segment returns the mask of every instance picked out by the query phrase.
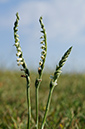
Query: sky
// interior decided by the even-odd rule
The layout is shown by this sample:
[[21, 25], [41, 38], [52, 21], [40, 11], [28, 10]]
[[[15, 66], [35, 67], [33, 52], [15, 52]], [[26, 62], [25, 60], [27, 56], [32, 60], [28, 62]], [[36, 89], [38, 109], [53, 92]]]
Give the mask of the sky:
[[56, 66], [63, 55], [67, 49], [71, 46], [73, 46], [72, 52], [71, 53], [63, 68], [64, 73], [65, 72], [85, 72], [85, 0], [16, 0], [0, 0], [0, 69], [12, 69], [10, 70], [17, 69], [21, 69], [17, 66], [16, 57], [16, 48], [13, 46], [14, 42], [14, 38], [13, 31], [14, 23], [16, 19], [16, 14], [18, 11], [20, 18], [18, 30], [19, 30], [18, 33], [20, 37], [20, 42], [25, 60], [29, 69], [33, 69], [37, 70], [39, 64], [41, 52], [40, 38], [42, 34], [40, 33], [41, 27], [40, 29], [39, 19], [41, 15], [43, 18], [43, 23], [44, 23], [47, 35], [47, 44], [48, 42], [47, 49], [47, 54], [45, 66], [45, 69], [50, 70], [55, 70]]

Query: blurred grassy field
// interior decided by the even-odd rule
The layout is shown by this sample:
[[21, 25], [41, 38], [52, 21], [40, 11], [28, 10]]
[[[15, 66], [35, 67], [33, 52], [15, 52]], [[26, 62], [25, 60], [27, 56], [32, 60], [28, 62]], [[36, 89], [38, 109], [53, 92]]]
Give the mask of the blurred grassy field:
[[[85, 129], [85, 75], [83, 74], [62, 74], [59, 79], [58, 81], [58, 85], [59, 86], [55, 87], [52, 98], [50, 109], [47, 119], [45, 129]], [[9, 72], [11, 71], [1, 72], [0, 70], [0, 129], [26, 129], [27, 115], [26, 93], [26, 84], [25, 79], [20, 77], [20, 75], [23, 73], [17, 72]], [[39, 100], [39, 110], [40, 108], [39, 115], [39, 120], [41, 123], [44, 112], [46, 101], [48, 96], [49, 90], [50, 74], [44, 74], [43, 76], [43, 80], [40, 87]], [[37, 74], [33, 72], [31, 74], [31, 95], [32, 111], [32, 115], [34, 118], [34, 119], [31, 124], [31, 129], [34, 129], [35, 113], [35, 89], [34, 82], [35, 84], [35, 79], [37, 76]]]

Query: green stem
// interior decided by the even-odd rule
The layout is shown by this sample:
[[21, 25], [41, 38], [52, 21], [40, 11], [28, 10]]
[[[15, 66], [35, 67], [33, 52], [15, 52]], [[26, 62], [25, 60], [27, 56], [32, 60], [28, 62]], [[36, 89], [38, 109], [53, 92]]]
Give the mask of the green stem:
[[49, 110], [51, 98], [53, 92], [54, 86], [50, 88], [48, 99], [45, 112], [44, 116], [41, 127], [40, 129], [44, 129], [44, 125], [45, 125], [47, 115]]
[[42, 74], [45, 62], [47, 51], [47, 45], [46, 34], [45, 30], [44, 25], [42, 22], [42, 18], [41, 16], [39, 20], [42, 30], [41, 31], [43, 34], [42, 38], [43, 36], [42, 40], [43, 38], [42, 42], [42, 46], [41, 49], [42, 47], [41, 57], [44, 57], [42, 58], [41, 59], [39, 63], [38, 74], [39, 72], [39, 77], [40, 78], [36, 79], [35, 86], [36, 90], [35, 88], [35, 92], [36, 98], [35, 96], [36, 100], [36, 129], [38, 129], [38, 109], [39, 111], [38, 102], [39, 104], [38, 95], [39, 87], [41, 83], [42, 78]]
[[[41, 81], [36, 80], [35, 87], [35, 97], [36, 101], [35, 99], [36, 103], [36, 129], [38, 129], [38, 116], [39, 104], [39, 98], [38, 100], [39, 96], [39, 91], [38, 93], [39, 89], [39, 88]], [[41, 78], [41, 77], [40, 76], [40, 78]]]
[[36, 93], [36, 129], [38, 129], [38, 86], [35, 90], [37, 91], [35, 91]]
[[30, 87], [28, 82], [28, 78], [26, 78], [27, 80], [27, 100], [28, 112], [28, 116], [27, 129], [30, 129], [30, 124], [31, 114], [31, 110], [30, 97]]

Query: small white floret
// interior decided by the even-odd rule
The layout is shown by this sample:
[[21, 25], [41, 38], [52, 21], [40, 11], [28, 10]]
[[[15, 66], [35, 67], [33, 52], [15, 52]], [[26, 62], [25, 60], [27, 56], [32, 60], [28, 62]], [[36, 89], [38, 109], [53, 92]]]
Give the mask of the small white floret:
[[22, 55], [21, 54], [21, 52], [19, 52], [15, 55], [18, 56]]
[[21, 47], [18, 47], [17, 50], [20, 51], [21, 51]]
[[20, 58], [17, 58], [17, 62], [22, 61], [24, 59]]
[[19, 42], [16, 42], [16, 43], [14, 44], [17, 48], [19, 44]]
[[17, 64], [18, 66], [23, 65], [23, 62], [17, 62]]

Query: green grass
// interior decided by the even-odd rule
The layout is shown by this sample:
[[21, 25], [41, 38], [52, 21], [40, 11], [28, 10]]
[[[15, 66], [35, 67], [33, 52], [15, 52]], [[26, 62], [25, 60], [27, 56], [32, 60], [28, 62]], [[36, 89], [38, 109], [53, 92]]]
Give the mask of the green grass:
[[[45, 128], [46, 129], [85, 129], [85, 75], [83, 74], [62, 74], [59, 79], [58, 81], [58, 85], [59, 86], [55, 87], [52, 98], [51, 104], [46, 123]], [[27, 121], [27, 112], [26, 93], [26, 83], [25, 79], [20, 77], [22, 73], [18, 72], [8, 72], [10, 71], [2, 72], [0, 70], [0, 129], [26, 129]], [[39, 98], [39, 104], [40, 108], [39, 115], [39, 124], [40, 122], [41, 124], [44, 113], [48, 95], [49, 91], [49, 86], [50, 80], [49, 78], [51, 74], [44, 74], [43, 76], [43, 80], [40, 87]], [[31, 94], [32, 110], [32, 114], [34, 119], [31, 123], [31, 129], [36, 129], [32, 126], [34, 126], [35, 116], [35, 88], [34, 84], [36, 77], [37, 76], [35, 72], [32, 72], [31, 77]]]

